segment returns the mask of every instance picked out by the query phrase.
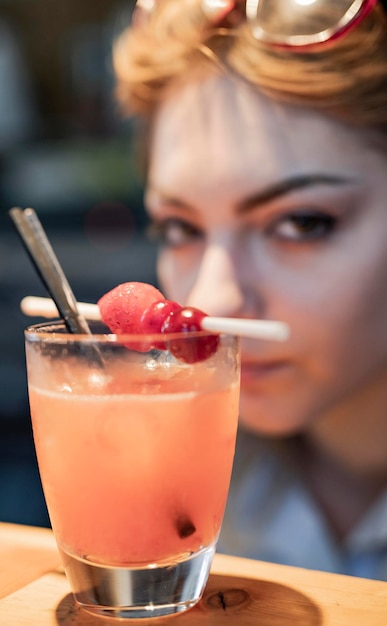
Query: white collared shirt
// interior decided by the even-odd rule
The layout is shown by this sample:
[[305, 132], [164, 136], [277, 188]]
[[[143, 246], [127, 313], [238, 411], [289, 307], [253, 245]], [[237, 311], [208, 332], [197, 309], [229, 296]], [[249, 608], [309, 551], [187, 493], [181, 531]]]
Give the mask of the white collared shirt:
[[315, 502], [296, 473], [260, 439], [251, 434], [239, 431], [233, 474], [227, 506], [217, 550], [223, 553], [306, 568], [382, 580], [387, 580], [387, 489], [342, 543], [338, 543], [333, 536]]

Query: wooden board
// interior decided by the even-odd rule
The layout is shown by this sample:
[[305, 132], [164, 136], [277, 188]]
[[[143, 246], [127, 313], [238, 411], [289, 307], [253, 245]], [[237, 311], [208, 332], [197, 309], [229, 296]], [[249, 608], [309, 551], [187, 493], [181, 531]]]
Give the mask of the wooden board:
[[[54, 570], [39, 576], [27, 585], [22, 584], [19, 589], [0, 601], [0, 624], [6, 626], [99, 626], [129, 623], [147, 625], [153, 624], [184, 626], [387, 626], [387, 583], [335, 575], [226, 556], [216, 555], [213, 570], [202, 601], [194, 608], [183, 614], [158, 620], [121, 620], [96, 617], [75, 606], [66, 578], [55, 562]], [[36, 562], [40, 568], [48, 566], [43, 555], [53, 557], [53, 543], [40, 536], [41, 545], [35, 546], [35, 556], [40, 555]], [[25, 540], [24, 544], [32, 573], [33, 543], [31, 535], [30, 541]]]

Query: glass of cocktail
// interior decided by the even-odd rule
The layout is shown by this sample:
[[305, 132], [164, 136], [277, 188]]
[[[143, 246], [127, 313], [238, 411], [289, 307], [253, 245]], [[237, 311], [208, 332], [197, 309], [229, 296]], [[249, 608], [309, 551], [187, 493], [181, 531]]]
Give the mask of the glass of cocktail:
[[25, 334], [30, 409], [39, 468], [52, 526], [70, 585], [77, 602], [92, 613], [121, 617], [156, 617], [179, 612], [191, 607], [201, 598], [208, 576], [224, 512], [233, 459], [239, 406], [239, 339], [230, 335], [220, 335], [216, 351], [208, 358], [187, 362], [174, 356], [189, 341], [189, 354], [208, 337], [205, 332], [152, 336], [109, 335], [104, 328], [92, 327], [93, 335], [70, 335], [62, 322], [52, 322], [29, 327]]

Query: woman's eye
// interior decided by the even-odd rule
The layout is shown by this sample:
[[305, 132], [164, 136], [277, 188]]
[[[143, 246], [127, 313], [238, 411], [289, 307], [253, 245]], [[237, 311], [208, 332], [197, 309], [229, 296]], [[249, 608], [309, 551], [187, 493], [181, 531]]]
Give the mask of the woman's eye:
[[160, 221], [153, 221], [148, 229], [148, 235], [152, 238], [156, 238], [164, 245], [170, 247], [178, 247], [189, 244], [194, 240], [200, 238], [202, 235], [201, 231], [189, 223], [177, 218], [170, 218]]
[[283, 240], [304, 242], [321, 239], [331, 234], [335, 228], [337, 220], [333, 216], [323, 213], [313, 211], [284, 216], [276, 222], [276, 224], [270, 229], [272, 234]]

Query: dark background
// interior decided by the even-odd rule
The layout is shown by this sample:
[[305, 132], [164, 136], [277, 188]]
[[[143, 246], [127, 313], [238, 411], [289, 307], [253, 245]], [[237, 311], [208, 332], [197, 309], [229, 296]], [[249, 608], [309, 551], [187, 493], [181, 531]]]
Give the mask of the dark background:
[[146, 220], [142, 204], [143, 178], [139, 165], [135, 122], [121, 119], [114, 100], [110, 55], [113, 40], [130, 18], [133, 2], [112, 0], [0, 0], [0, 395], [0, 520], [30, 524], [49, 525], [37, 469], [30, 426], [25, 369], [23, 328], [42, 319], [25, 317], [20, 310], [20, 300], [27, 295], [46, 295], [17, 236], [7, 212], [13, 206], [32, 207], [37, 211], [78, 300], [96, 302], [102, 294], [121, 282], [139, 280], [155, 283], [155, 245], [145, 238]]

